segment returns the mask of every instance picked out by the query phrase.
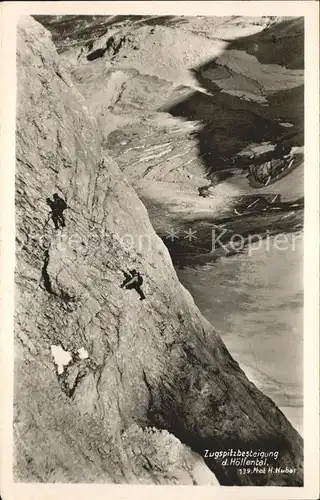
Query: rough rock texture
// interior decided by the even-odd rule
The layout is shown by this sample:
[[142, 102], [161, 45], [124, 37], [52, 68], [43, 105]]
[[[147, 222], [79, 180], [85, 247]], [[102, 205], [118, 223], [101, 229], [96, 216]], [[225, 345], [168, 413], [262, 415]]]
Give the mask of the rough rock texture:
[[[178, 281], [168, 251], [154, 231], [145, 208], [122, 174], [114, 160], [102, 153], [100, 132], [67, 72], [60, 64], [48, 32], [31, 18], [24, 18], [18, 30], [18, 83], [16, 199], [17, 247], [16, 282], [15, 412], [15, 478], [24, 481], [71, 481], [120, 482], [208, 484], [216, 482], [201, 459], [205, 449], [221, 450], [230, 448], [280, 450], [278, 465], [298, 468], [297, 474], [286, 474], [241, 476], [235, 468], [222, 468], [220, 461], [208, 460], [207, 464], [221, 484], [257, 484], [302, 485], [302, 440], [273, 402], [256, 389], [230, 355], [210, 324], [201, 316], [190, 295]], [[56, 191], [68, 201], [67, 228], [58, 231], [54, 229], [45, 200]], [[143, 288], [147, 298], [142, 303], [135, 292], [121, 289], [122, 270], [137, 268], [144, 276]], [[69, 355], [59, 363], [52, 355], [52, 346], [60, 346]], [[76, 353], [82, 347], [89, 356], [84, 359]]]
[[[230, 167], [230, 158], [243, 152], [272, 147], [280, 140], [292, 147], [303, 146], [303, 18], [251, 18], [231, 17], [163, 18], [110, 16], [110, 18], [90, 17], [40, 19], [51, 30], [65, 66], [71, 69], [76, 85], [86, 100], [88, 107], [96, 118], [103, 137], [103, 147], [117, 162], [147, 208], [153, 225], [159, 234], [165, 235], [167, 230], [184, 221], [222, 217], [233, 213], [234, 198], [243, 194], [266, 193], [280, 194], [289, 201], [303, 195], [303, 155], [297, 156], [297, 168], [284, 180], [260, 190], [249, 185], [246, 172]], [[208, 199], [199, 198], [198, 187], [211, 185], [211, 195]], [[268, 222], [267, 227], [275, 227], [273, 218]], [[69, 23], [77, 28], [71, 31]], [[302, 222], [302, 210], [298, 218]], [[297, 222], [294, 215], [292, 225]]]
[[[75, 84], [85, 98], [88, 107], [96, 118], [103, 138], [103, 148], [118, 164], [146, 207], [153, 226], [169, 247], [175, 263], [182, 265], [199, 259], [200, 252], [204, 261], [213, 260], [222, 253], [209, 253], [212, 247], [212, 223], [228, 229], [227, 238], [239, 233], [243, 236], [300, 230], [303, 223], [303, 202], [293, 211], [289, 205], [281, 210], [234, 217], [234, 210], [242, 196], [269, 195], [271, 200], [281, 195], [281, 201], [294, 202], [303, 196], [303, 105], [303, 19], [244, 19], [214, 18], [166, 19], [159, 25], [159, 19], [142, 19], [102, 19], [98, 32], [92, 20], [86, 19], [80, 33], [61, 36], [62, 20], [51, 21], [48, 25], [58, 46], [65, 49], [61, 55], [64, 64], [71, 69]], [[232, 165], [231, 160], [240, 155], [274, 147], [280, 140], [297, 151], [294, 170], [283, 179], [262, 189], [251, 186], [247, 177], [248, 171]], [[197, 241], [170, 242], [167, 237], [172, 229], [183, 235], [191, 229], [198, 235]], [[294, 34], [297, 40], [289, 62], [279, 56], [293, 42]], [[199, 197], [199, 190], [210, 186], [209, 197]], [[98, 58], [89, 56], [103, 49]], [[102, 24], [108, 32], [101, 35]], [[247, 204], [254, 203], [253, 197]], [[120, 50], [114, 51], [115, 44]]]

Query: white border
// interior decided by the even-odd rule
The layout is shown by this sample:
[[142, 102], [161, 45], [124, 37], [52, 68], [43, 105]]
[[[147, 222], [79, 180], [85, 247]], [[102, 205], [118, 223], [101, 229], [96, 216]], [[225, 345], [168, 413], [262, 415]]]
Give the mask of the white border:
[[[319, 276], [318, 250], [319, 246], [319, 49], [319, 4], [314, 1], [299, 1], [287, 1], [183, 2], [179, 1], [137, 2], [6, 2], [1, 5], [1, 138], [1, 233], [1, 331], [2, 335], [1, 356], [1, 456], [0, 487], [3, 500], [17, 498], [47, 500], [73, 497], [79, 500], [88, 498], [105, 500], [107, 494], [115, 500], [125, 500], [136, 496], [142, 500], [151, 498], [157, 500], [164, 497], [191, 500], [196, 494], [199, 499], [212, 499], [214, 495], [219, 495], [219, 500], [224, 498], [253, 499], [317, 499], [319, 495], [319, 318], [318, 310], [319, 300], [318, 290]], [[219, 487], [156, 486], [57, 484], [13, 484], [12, 474], [13, 368], [13, 325], [14, 217], [15, 126], [15, 92], [16, 86], [15, 63], [15, 27], [18, 17], [30, 14], [109, 14], [220, 15], [224, 16], [235, 15], [253, 16], [270, 15], [305, 16], [305, 190], [306, 202], [304, 275], [305, 295], [304, 328], [304, 368], [305, 483], [304, 487]]]

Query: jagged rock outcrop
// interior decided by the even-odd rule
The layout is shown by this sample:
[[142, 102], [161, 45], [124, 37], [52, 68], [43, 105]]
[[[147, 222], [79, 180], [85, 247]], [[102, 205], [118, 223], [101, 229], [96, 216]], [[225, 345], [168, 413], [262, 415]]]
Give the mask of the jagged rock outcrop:
[[[205, 449], [224, 450], [230, 448], [272, 450], [280, 452], [277, 466], [297, 468], [296, 474], [277, 473], [269, 477], [257, 474], [242, 476], [234, 467], [222, 467], [221, 460], [207, 459], [207, 465], [222, 484], [257, 484], [302, 485], [302, 440], [278, 408], [251, 383], [230, 355], [210, 324], [200, 314], [191, 297], [178, 280], [167, 249], [154, 231], [145, 208], [119, 169], [115, 161], [102, 152], [100, 130], [67, 72], [60, 64], [48, 32], [31, 18], [23, 18], [18, 29], [18, 80], [16, 200], [17, 245], [15, 343], [15, 479], [22, 481], [58, 481], [170, 483], [206, 484], [216, 482], [202, 461]], [[46, 199], [56, 192], [67, 200], [66, 229], [54, 230]], [[137, 268], [144, 276], [143, 289], [147, 299], [141, 302], [136, 292], [121, 289], [122, 270]]]

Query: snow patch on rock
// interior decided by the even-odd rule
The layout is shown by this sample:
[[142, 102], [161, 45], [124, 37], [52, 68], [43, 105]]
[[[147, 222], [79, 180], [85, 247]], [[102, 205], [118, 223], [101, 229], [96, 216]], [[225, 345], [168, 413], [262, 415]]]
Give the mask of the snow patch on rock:
[[62, 374], [64, 370], [64, 366], [67, 366], [72, 359], [72, 357], [69, 352], [64, 350], [60, 345], [56, 346], [57, 345], [52, 345], [51, 348], [51, 353], [54, 359], [54, 363], [57, 365], [58, 373], [58, 374]]
[[77, 352], [81, 360], [82, 359], [87, 359], [89, 356], [87, 350], [83, 347], [81, 347]]

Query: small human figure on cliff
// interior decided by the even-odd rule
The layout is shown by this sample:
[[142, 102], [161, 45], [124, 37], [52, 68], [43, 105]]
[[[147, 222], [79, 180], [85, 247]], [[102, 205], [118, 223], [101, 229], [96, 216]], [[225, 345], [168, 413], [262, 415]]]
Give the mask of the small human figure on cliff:
[[125, 277], [125, 279], [121, 285], [120, 286], [121, 288], [125, 287], [127, 290], [134, 289], [135, 289], [139, 296], [140, 296], [140, 300], [144, 300], [146, 298], [142, 290], [141, 291], [141, 286], [143, 282], [143, 279], [140, 273], [134, 269], [130, 271], [129, 272], [129, 273], [122, 271]]
[[65, 220], [63, 212], [66, 208], [68, 208], [66, 203], [57, 193], [53, 193], [53, 200], [49, 199], [51, 198], [46, 198], [46, 203], [50, 206], [51, 210], [51, 217], [56, 229], [59, 229], [59, 223], [61, 227], [65, 227]]

